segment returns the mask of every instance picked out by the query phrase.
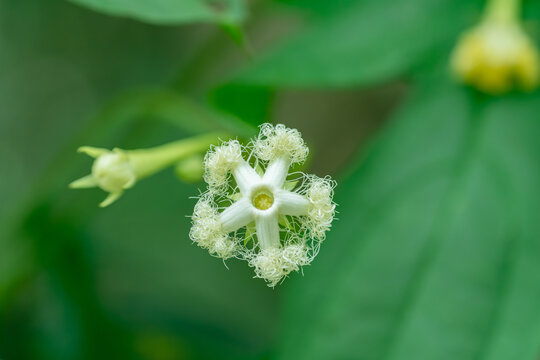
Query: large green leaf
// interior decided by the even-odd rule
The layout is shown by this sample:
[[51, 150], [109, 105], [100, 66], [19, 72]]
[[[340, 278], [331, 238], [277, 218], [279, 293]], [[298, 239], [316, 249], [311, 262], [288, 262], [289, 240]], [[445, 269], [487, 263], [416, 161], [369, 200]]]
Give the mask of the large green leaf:
[[337, 359], [388, 360], [449, 359], [529, 360], [538, 359], [540, 344], [540, 281], [540, 152], [539, 93], [495, 99], [482, 98], [452, 85], [442, 86], [444, 79], [436, 78], [433, 87], [426, 83], [377, 140], [366, 158], [338, 188], [339, 218], [321, 249], [320, 255], [299, 281], [291, 283], [284, 310], [280, 354], [282, 359]]
[[476, 18], [479, 8], [479, 1], [461, 0], [426, 0], [392, 1], [368, 0], [355, 2], [353, 6], [347, 6], [336, 14], [329, 12], [327, 18], [316, 23], [297, 37], [290, 39], [266, 56], [240, 76], [239, 81], [264, 85], [289, 86], [305, 87], [310, 86], [346, 86], [379, 82], [400, 75], [430, 57], [436, 56], [441, 49], [446, 49], [455, 39], [458, 33]]
[[171, 25], [197, 21], [225, 23], [237, 23], [242, 20], [245, 14], [245, 5], [244, 0], [70, 0], [71, 2], [88, 7], [94, 10], [102, 12], [109, 15], [129, 17], [142, 21], [157, 24], [167, 24]]

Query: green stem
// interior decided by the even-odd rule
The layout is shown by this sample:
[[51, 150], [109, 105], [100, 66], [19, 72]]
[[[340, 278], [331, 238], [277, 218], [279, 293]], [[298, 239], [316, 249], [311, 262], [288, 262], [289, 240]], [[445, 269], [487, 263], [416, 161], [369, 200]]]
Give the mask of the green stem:
[[144, 178], [175, 164], [184, 159], [195, 154], [204, 152], [213, 144], [217, 143], [220, 137], [224, 137], [224, 134], [217, 134], [207, 134], [180, 140], [153, 148], [127, 151], [131, 163], [137, 174], [138, 179]]
[[514, 22], [519, 19], [521, 10], [521, 0], [489, 0], [486, 8], [484, 17], [489, 20], [493, 20], [509, 22]]

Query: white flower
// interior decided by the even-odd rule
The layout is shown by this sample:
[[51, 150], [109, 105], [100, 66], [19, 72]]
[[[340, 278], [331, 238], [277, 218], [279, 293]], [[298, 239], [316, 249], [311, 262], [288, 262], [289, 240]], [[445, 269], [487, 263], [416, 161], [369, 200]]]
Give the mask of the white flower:
[[332, 179], [295, 173], [296, 179], [288, 179], [290, 166], [295, 163], [302, 163], [308, 155], [308, 150], [299, 132], [281, 125], [264, 124], [258, 137], [244, 149], [236, 139], [210, 149], [205, 158], [205, 180], [208, 184], [208, 191], [200, 196], [192, 218], [193, 224], [190, 234], [192, 240], [215, 256], [225, 259], [235, 257], [246, 260], [255, 270], [256, 277], [263, 278], [273, 287], [292, 271], [296, 271], [311, 262], [318, 252], [320, 243], [331, 226], [335, 211], [335, 204], [332, 199], [335, 183]]

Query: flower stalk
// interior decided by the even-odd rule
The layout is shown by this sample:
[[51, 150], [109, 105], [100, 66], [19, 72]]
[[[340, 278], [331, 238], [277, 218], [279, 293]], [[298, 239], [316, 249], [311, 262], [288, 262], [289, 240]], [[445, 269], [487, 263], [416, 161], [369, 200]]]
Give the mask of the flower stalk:
[[490, 0], [487, 4], [483, 17], [484, 17], [484, 21], [496, 21], [507, 22], [512, 23], [520, 21], [521, 5], [521, 0]]

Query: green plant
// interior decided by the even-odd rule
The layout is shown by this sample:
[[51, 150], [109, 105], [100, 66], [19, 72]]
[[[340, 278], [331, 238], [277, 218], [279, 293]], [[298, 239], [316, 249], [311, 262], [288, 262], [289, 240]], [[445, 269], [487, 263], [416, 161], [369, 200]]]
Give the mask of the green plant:
[[[540, 273], [540, 100], [537, 51], [540, 4], [532, 0], [454, 0], [364, 1], [284, 0], [245, 2], [241, 0], [131, 1], [116, 0], [26, 1], [0, 0], [0, 100], [0, 139], [2, 206], [0, 210], [0, 357], [7, 359], [133, 359], [232, 358], [404, 360], [473, 359], [537, 359], [540, 352], [540, 286], [536, 276]], [[232, 144], [246, 144], [262, 123], [283, 123], [300, 131], [311, 151], [306, 163], [292, 166], [290, 172], [329, 173], [340, 183], [335, 192], [337, 217], [316, 258], [302, 250], [293, 256], [266, 256], [263, 267], [255, 254], [247, 259], [272, 286], [288, 275], [290, 279], [270, 290], [246, 267], [228, 259], [226, 271], [220, 261], [205, 254], [189, 240], [193, 210], [201, 183], [203, 155], [218, 137]], [[74, 187], [97, 185], [111, 194], [104, 210], [95, 206], [101, 195], [95, 191], [70, 191], [65, 187], [89, 168], [75, 150], [86, 143], [100, 147], [84, 149], [97, 158], [94, 173]], [[203, 205], [235, 167], [209, 167], [213, 152], [206, 157], [210, 193], [199, 194]], [[286, 235], [279, 244], [311, 232], [307, 225], [281, 218], [279, 226]], [[234, 250], [257, 246], [252, 223], [234, 218], [246, 227], [234, 241]], [[192, 239], [223, 259], [232, 254], [226, 241], [206, 242], [192, 230]], [[260, 209], [273, 204], [275, 194], [262, 191], [252, 198]], [[334, 213], [331, 182], [324, 182], [326, 215]], [[212, 207], [194, 217], [209, 222], [216, 217]], [[253, 149], [263, 161], [277, 160], [275, 156]], [[133, 167], [132, 158], [152, 159]], [[240, 196], [228, 190], [229, 204]], [[258, 169], [254, 158], [247, 158], [250, 168]], [[310, 197], [307, 187], [298, 202]], [[130, 191], [111, 205], [126, 188]], [[175, 167], [178, 178], [166, 170]], [[297, 259], [288, 266], [283, 259]]]

